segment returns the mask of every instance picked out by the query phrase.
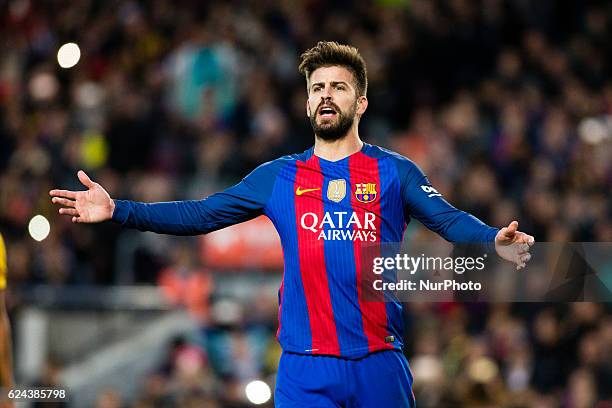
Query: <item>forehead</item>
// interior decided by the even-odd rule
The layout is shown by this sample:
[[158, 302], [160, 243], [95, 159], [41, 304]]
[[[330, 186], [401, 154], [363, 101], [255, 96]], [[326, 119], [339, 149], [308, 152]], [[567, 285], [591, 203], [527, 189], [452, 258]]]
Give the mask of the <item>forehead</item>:
[[309, 83], [330, 82], [344, 82], [349, 84], [353, 84], [354, 80], [354, 76], [350, 70], [344, 67], [340, 66], [329, 66], [325, 67], [321, 67], [314, 70], [310, 76]]

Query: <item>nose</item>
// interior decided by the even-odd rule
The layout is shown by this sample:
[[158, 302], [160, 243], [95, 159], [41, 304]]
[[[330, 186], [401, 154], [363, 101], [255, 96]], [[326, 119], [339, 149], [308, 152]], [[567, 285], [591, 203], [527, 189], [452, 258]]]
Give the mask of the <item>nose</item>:
[[327, 96], [323, 95], [322, 97], [321, 95], [321, 104], [323, 105], [328, 104], [332, 102], [332, 98], [331, 96]]
[[322, 91], [321, 97], [323, 100], [324, 101], [329, 101], [332, 99], [331, 92], [331, 87], [326, 85]]

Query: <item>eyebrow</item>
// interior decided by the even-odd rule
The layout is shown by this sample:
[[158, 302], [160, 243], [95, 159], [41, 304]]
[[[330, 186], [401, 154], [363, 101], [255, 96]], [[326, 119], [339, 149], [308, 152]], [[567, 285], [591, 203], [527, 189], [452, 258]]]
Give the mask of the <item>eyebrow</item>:
[[[336, 85], [341, 84], [348, 86], [350, 85], [347, 82], [343, 81], [332, 81], [331, 84], [332, 86]], [[325, 83], [323, 82], [319, 82], [311, 84], [310, 88], [312, 88], [315, 86], [319, 85], [324, 86]]]

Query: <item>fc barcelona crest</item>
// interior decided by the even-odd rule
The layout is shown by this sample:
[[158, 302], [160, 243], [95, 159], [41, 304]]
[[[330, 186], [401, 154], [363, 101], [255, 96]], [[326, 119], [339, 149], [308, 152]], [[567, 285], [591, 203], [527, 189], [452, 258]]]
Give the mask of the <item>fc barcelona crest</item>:
[[374, 183], [356, 183], [355, 197], [359, 202], [366, 203], [370, 203], [374, 201], [377, 197], [376, 184]]
[[332, 201], [339, 202], [343, 200], [346, 195], [346, 180], [342, 179], [337, 179], [335, 180], [331, 180], [328, 185], [327, 192], [327, 198]]

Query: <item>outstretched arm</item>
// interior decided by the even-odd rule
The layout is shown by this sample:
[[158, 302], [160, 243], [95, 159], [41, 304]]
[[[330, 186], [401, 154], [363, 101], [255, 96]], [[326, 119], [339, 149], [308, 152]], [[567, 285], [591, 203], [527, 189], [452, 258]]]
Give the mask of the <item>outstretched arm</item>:
[[52, 202], [62, 205], [58, 212], [72, 217], [73, 222], [91, 223], [112, 220], [125, 226], [145, 231], [177, 235], [195, 235], [209, 232], [251, 219], [263, 213], [275, 178], [273, 162], [260, 166], [236, 185], [202, 200], [198, 200], [152, 203], [145, 203], [123, 200], [113, 200], [101, 185], [94, 182], [82, 171], [78, 171], [78, 178], [87, 189], [86, 191], [51, 190]]
[[487, 225], [474, 216], [456, 208], [446, 201], [438, 191], [432, 186], [427, 178], [415, 164], [409, 162], [406, 166], [406, 171], [402, 187], [402, 197], [404, 202], [405, 218], [407, 223], [411, 217], [415, 218], [428, 228], [437, 233], [450, 242], [459, 243], [492, 243], [499, 230]]
[[499, 256], [506, 260], [515, 263], [518, 269], [523, 268], [530, 259], [529, 249], [535, 241], [533, 236], [518, 231], [518, 221], [513, 221], [508, 226], [501, 229], [490, 227], [472, 215], [457, 209], [446, 201], [439, 192], [432, 187], [428, 179], [417, 166], [409, 162], [404, 178], [402, 189], [402, 196], [405, 204], [406, 218], [414, 217], [430, 229], [438, 233], [450, 242], [463, 243], [480, 243], [495, 244], [495, 249]]

